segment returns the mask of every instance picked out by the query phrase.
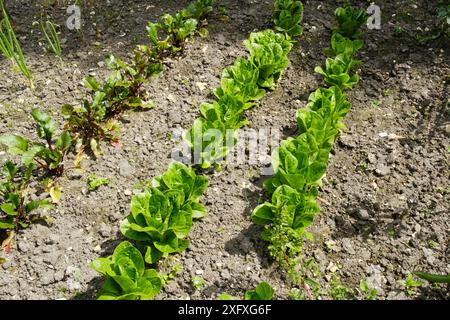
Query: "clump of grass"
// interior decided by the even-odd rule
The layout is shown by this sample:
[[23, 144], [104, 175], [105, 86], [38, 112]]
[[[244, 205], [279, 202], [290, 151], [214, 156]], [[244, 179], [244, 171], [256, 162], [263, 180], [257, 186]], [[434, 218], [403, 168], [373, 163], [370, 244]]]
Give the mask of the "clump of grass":
[[24, 76], [31, 82], [31, 86], [33, 87], [32, 78], [32, 73], [28, 67], [19, 42], [13, 29], [6, 9], [5, 0], [0, 0], [0, 5], [2, 13], [3, 18], [0, 22], [0, 49], [5, 56], [14, 63], [15, 63]]
[[48, 49], [52, 51], [58, 58], [61, 58], [62, 52], [61, 44], [59, 36], [56, 30], [58, 26], [49, 20], [45, 22], [41, 20], [41, 29], [47, 41], [48, 45]]

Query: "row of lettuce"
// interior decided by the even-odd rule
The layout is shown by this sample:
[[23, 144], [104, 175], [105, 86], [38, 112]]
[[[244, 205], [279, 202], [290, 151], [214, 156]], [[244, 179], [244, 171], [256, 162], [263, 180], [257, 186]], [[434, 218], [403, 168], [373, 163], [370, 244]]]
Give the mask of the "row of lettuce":
[[[10, 246], [15, 233], [20, 229], [27, 227], [30, 221], [30, 213], [39, 208], [50, 208], [61, 199], [61, 190], [57, 180], [64, 175], [70, 153], [74, 155], [75, 166], [79, 166], [81, 160], [89, 149], [97, 156], [101, 153], [100, 146], [101, 142], [118, 144], [120, 128], [116, 119], [118, 115], [128, 109], [149, 108], [152, 104], [144, 101], [143, 84], [152, 77], [160, 74], [163, 70], [163, 63], [165, 58], [182, 50], [187, 40], [198, 33], [204, 34], [206, 30], [202, 30], [203, 19], [213, 8], [214, 0], [195, 0], [189, 6], [173, 15], [165, 14], [159, 23], [149, 22], [147, 28], [151, 45], [138, 45], [131, 60], [128, 64], [111, 54], [106, 60], [111, 72], [107, 79], [102, 83], [90, 76], [86, 77], [84, 84], [89, 91], [86, 98], [79, 106], [66, 105], [61, 109], [66, 122], [61, 134], [56, 135], [59, 126], [48, 114], [37, 109], [33, 110], [31, 114], [36, 123], [38, 139], [33, 140], [17, 135], [4, 135], [0, 137], [0, 145], [4, 145], [12, 156], [21, 158], [19, 164], [9, 160], [3, 165], [3, 179], [0, 183], [0, 230], [6, 230], [9, 234], [3, 246]], [[30, 184], [35, 189], [43, 189], [52, 197], [41, 199], [30, 194]]]
[[[237, 59], [235, 63], [223, 71], [221, 86], [214, 91], [217, 99], [212, 103], [205, 103], [200, 106], [201, 117], [195, 121], [190, 133], [193, 138], [188, 141], [192, 150], [199, 148], [201, 152], [201, 160], [198, 167], [192, 168], [178, 162], [172, 162], [164, 174], [153, 179], [151, 186], [142, 193], [134, 196], [131, 202], [131, 212], [121, 224], [120, 230], [125, 237], [134, 242], [136, 246], [127, 241], [121, 243], [115, 250], [111, 257], [95, 259], [91, 266], [106, 278], [105, 284], [99, 294], [99, 299], [148, 299], [154, 297], [160, 290], [165, 281], [163, 275], [158, 275], [154, 269], [145, 269], [145, 263], [152, 265], [171, 254], [184, 251], [189, 245], [187, 238], [193, 225], [193, 220], [203, 218], [206, 214], [206, 208], [198, 201], [208, 187], [208, 178], [196, 173], [195, 169], [206, 169], [219, 163], [230, 150], [225, 148], [225, 140], [216, 140], [208, 143], [203, 143], [211, 129], [220, 131], [225, 139], [227, 131], [231, 130], [235, 132], [247, 123], [244, 116], [246, 110], [252, 107], [266, 95], [267, 91], [275, 89], [284, 71], [289, 64], [288, 55], [294, 44], [293, 36], [301, 34], [300, 24], [303, 14], [303, 5], [297, 1], [276, 1], [274, 19], [277, 32], [271, 29], [251, 34], [244, 44], [249, 52], [249, 57]], [[268, 292], [267, 284], [263, 283], [257, 289]], [[261, 298], [261, 295], [249, 294], [248, 297]]]
[[303, 6], [301, 1], [290, 1], [276, 1], [273, 19], [276, 31], [270, 29], [260, 32], [252, 33], [244, 43], [250, 54], [246, 59], [242, 58], [237, 59], [234, 64], [223, 71], [221, 82], [221, 86], [213, 91], [217, 99], [212, 103], [205, 103], [200, 106], [201, 117], [196, 120], [192, 128], [184, 138], [196, 157], [195, 163], [200, 165], [202, 169], [206, 169], [223, 161], [237, 141], [237, 130], [248, 124], [244, 113], [265, 96], [267, 91], [275, 90], [284, 71], [289, 64], [288, 55], [292, 49], [295, 42], [293, 38], [302, 34], [303, 30], [300, 24], [303, 18]]
[[275, 152], [273, 158], [274, 176], [264, 182], [264, 187], [271, 200], [259, 206], [253, 211], [252, 216], [254, 223], [264, 226], [262, 237], [268, 244], [268, 252], [279, 264], [283, 268], [287, 270], [291, 279], [295, 282], [299, 282], [301, 278], [297, 270], [299, 254], [301, 253], [305, 238], [313, 237], [307, 230], [320, 210], [317, 200], [322, 179], [326, 173], [331, 151], [340, 131], [345, 128], [342, 120], [351, 108], [344, 90], [353, 88], [359, 81], [359, 76], [353, 71], [361, 62], [354, 58], [363, 45], [361, 27], [366, 23], [367, 17], [365, 11], [349, 7], [336, 9], [336, 17], [338, 21], [338, 27], [333, 30], [330, 49], [326, 50], [327, 57], [325, 67], [316, 67], [315, 71], [324, 76], [324, 85], [310, 95], [307, 106], [297, 111], [298, 136], [281, 142], [280, 146]]

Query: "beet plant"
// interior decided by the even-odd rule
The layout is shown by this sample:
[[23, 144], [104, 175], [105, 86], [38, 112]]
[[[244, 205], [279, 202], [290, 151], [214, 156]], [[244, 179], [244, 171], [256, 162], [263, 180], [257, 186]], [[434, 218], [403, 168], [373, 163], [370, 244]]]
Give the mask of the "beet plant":
[[[213, 0], [198, 0], [191, 3], [188, 7], [173, 15], [165, 14], [161, 19], [162, 21], [158, 23], [149, 22], [147, 26], [148, 35], [152, 43], [154, 49], [158, 54], [162, 56], [179, 52], [184, 49], [187, 39], [195, 34], [199, 28], [201, 22], [200, 20], [207, 14], [212, 11], [212, 7], [215, 1]], [[163, 33], [163, 37], [159, 35]]]
[[0, 181], [0, 229], [7, 230], [10, 232], [14, 232], [22, 228], [27, 228], [30, 222], [30, 214], [37, 209], [51, 209], [53, 206], [50, 201], [46, 199], [40, 200], [31, 200], [29, 196], [29, 188], [33, 172], [36, 168], [35, 164], [31, 163], [26, 166], [18, 166], [11, 161], [8, 161], [4, 164], [1, 176], [4, 177]]
[[57, 129], [57, 123], [47, 114], [36, 109], [31, 113], [37, 125], [37, 136], [43, 142], [34, 142], [18, 135], [6, 135], [0, 136], [0, 143], [7, 147], [8, 152], [12, 155], [20, 155], [23, 165], [28, 166], [34, 162], [40, 168], [45, 170], [51, 176], [61, 177], [64, 172], [64, 160], [72, 144], [72, 137], [68, 131], [64, 131], [58, 136], [55, 134]]
[[107, 58], [107, 64], [111, 71], [110, 75], [102, 85], [94, 78], [89, 76], [85, 78], [84, 84], [90, 92], [91, 99], [86, 99], [81, 107], [77, 107], [69, 105], [63, 106], [63, 113], [67, 121], [66, 128], [74, 133], [78, 145], [77, 152], [82, 151], [83, 146], [88, 146], [93, 152], [95, 156], [100, 156], [101, 152], [100, 145], [100, 141], [106, 141], [112, 144], [118, 144], [120, 139], [120, 124], [115, 120], [115, 116], [128, 109], [148, 109], [153, 107], [153, 102], [145, 102], [143, 101], [141, 88], [145, 81], [152, 77], [158, 76], [163, 70], [162, 64], [151, 57], [151, 50], [145, 46], [140, 46], [135, 52], [135, 56], [133, 61], [134, 65], [128, 65], [118, 58], [112, 55]]
[[[86, 148], [91, 150], [97, 158], [102, 154], [100, 145], [102, 141], [116, 145], [120, 145], [120, 125], [116, 118], [122, 112], [132, 109], [148, 109], [154, 107], [154, 103], [145, 99], [142, 87], [144, 83], [150, 79], [160, 75], [163, 71], [163, 62], [166, 57], [182, 50], [188, 37], [194, 35], [198, 28], [200, 19], [212, 10], [213, 0], [196, 0], [185, 9], [173, 15], [163, 15], [161, 23], [149, 23], [147, 27], [149, 37], [152, 45], [139, 45], [134, 51], [133, 59], [128, 63], [110, 54], [106, 60], [111, 73], [103, 83], [92, 77], [86, 77], [84, 83], [88, 91], [88, 96], [80, 106], [67, 105], [63, 106], [63, 113], [67, 121], [66, 128], [73, 133], [76, 143], [78, 153], [84, 152]], [[166, 34], [166, 38], [160, 39], [159, 31]]]

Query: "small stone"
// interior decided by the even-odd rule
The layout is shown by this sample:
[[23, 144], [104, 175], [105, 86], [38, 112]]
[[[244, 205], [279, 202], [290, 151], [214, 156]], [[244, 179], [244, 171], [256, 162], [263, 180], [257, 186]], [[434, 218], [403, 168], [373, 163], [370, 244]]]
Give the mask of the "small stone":
[[80, 272], [80, 269], [74, 266], [70, 265], [66, 268], [65, 274], [67, 277], [71, 277], [71, 276]]
[[81, 284], [78, 282], [70, 278], [66, 280], [67, 288], [70, 292], [77, 291], [81, 289]]
[[40, 281], [44, 286], [52, 284], [55, 280], [54, 275], [52, 271], [51, 271], [43, 274], [40, 280]]
[[395, 134], [389, 134], [388, 137], [389, 140], [396, 140], [402, 138], [402, 137]]
[[388, 137], [388, 133], [384, 132], [380, 132], [382, 133], [379, 133], [379, 137], [384, 138]]
[[450, 124], [446, 125], [445, 129], [446, 133], [450, 134]]
[[127, 189], [124, 191], [124, 194], [127, 196], [131, 196], [133, 193], [131, 190]]
[[207, 83], [200, 82], [196, 82], [196, 86], [201, 90], [199, 91], [204, 91], [207, 87], [208, 86]]
[[197, 275], [202, 275], [204, 272], [204, 270], [196, 270], [195, 273]]
[[230, 272], [227, 270], [223, 270], [221, 273], [221, 277], [225, 279], [230, 279], [231, 277]]
[[357, 213], [358, 217], [362, 220], [369, 220], [370, 218], [370, 216], [367, 210], [363, 209], [359, 209]]
[[25, 253], [29, 251], [30, 251], [31, 247], [31, 244], [29, 242], [25, 241], [20, 241], [18, 244], [18, 248], [20, 252]]
[[95, 246], [93, 250], [95, 251], [93, 252], [98, 252], [96, 253], [101, 252], [101, 247], [102, 246], [98, 245], [96, 246]]
[[54, 276], [55, 281], [58, 282], [63, 280], [65, 276], [64, 270], [63, 272], [62, 270], [57, 272], [56, 272]]
[[171, 94], [168, 94], [167, 97], [167, 99], [171, 102], [175, 103], [176, 101], [175, 97]]
[[434, 254], [433, 250], [432, 250], [428, 248], [424, 248], [421, 250], [423, 250], [425, 257], [427, 261], [430, 265], [433, 265], [435, 263], [436, 257], [435, 259]]
[[340, 143], [344, 146], [348, 147], [349, 148], [355, 148], [357, 145], [353, 137], [352, 136], [347, 134], [340, 137]]
[[366, 269], [366, 271], [369, 276], [366, 282], [370, 285], [368, 286], [375, 289], [378, 291], [382, 291], [383, 279], [383, 278], [380, 265], [369, 265]]
[[105, 224], [106, 223], [101, 223], [98, 231], [100, 235], [106, 238], [106, 237], [110, 236], [111, 232], [111, 228], [110, 226]]
[[415, 230], [418, 234], [419, 232], [420, 234], [421, 228], [420, 224], [416, 224], [415, 226]]
[[126, 177], [132, 177], [135, 172], [135, 168], [131, 166], [127, 160], [122, 160], [119, 164], [119, 172], [121, 176]]
[[342, 245], [344, 250], [348, 253], [352, 255], [354, 255], [356, 252], [350, 239], [346, 238], [342, 239]]
[[326, 241], [325, 244], [328, 249], [335, 252], [339, 252], [341, 250], [337, 247], [337, 243], [335, 241], [331, 240], [328, 240], [330, 241]]
[[338, 267], [332, 262], [330, 262], [327, 268], [327, 270], [333, 273], [337, 271], [338, 271]]
[[390, 167], [384, 164], [379, 164], [376, 169], [375, 171], [377, 175], [382, 177], [390, 174]]
[[369, 162], [369, 163], [374, 164], [377, 162], [377, 158], [375, 154], [369, 153], [368, 152], [367, 158]]

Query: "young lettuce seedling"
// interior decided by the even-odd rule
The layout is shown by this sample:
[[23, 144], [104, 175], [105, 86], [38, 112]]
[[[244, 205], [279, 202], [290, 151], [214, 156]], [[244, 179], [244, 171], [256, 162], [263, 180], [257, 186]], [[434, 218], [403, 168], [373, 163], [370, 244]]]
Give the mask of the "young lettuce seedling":
[[[245, 292], [244, 300], [251, 300], [255, 301], [262, 300], [272, 300], [274, 295], [275, 291], [267, 282], [262, 282], [257, 286], [255, 290], [250, 290]], [[219, 295], [218, 299], [221, 300], [239, 300], [240, 298], [233, 296], [230, 295], [226, 293], [223, 293]]]
[[110, 182], [110, 180], [106, 178], [99, 177], [94, 174], [88, 177], [88, 187], [89, 191], [94, 191], [104, 185], [108, 185]]
[[347, 52], [346, 53], [340, 54], [333, 58], [327, 58], [326, 63], [325, 69], [319, 66], [315, 68], [315, 72], [320, 74], [325, 77], [325, 83], [330, 86], [336, 86], [342, 89], [352, 89], [356, 85], [357, 85], [360, 79], [357, 74], [350, 75], [350, 72], [357, 66], [361, 64], [362, 61], [354, 60], [352, 55]]
[[158, 273], [153, 269], [145, 269], [145, 263], [141, 253], [127, 241], [126, 241], [117, 246], [112, 256], [108, 258], [99, 258], [93, 261], [91, 265], [92, 268], [103, 275], [106, 279], [102, 289], [99, 293], [98, 300], [149, 300], [155, 297], [160, 291], [163, 285], [163, 281]]

